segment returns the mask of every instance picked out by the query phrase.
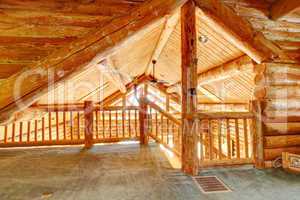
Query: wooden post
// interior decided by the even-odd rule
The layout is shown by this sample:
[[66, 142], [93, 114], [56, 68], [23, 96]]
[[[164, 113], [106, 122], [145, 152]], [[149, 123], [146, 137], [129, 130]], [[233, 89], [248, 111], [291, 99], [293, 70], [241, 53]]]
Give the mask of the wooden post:
[[166, 96], [166, 112], [169, 112], [170, 110], [170, 98], [168, 94]]
[[255, 167], [259, 169], [263, 169], [265, 167], [264, 160], [264, 127], [262, 113], [262, 109], [261, 102], [257, 100], [251, 102], [252, 109], [251, 107], [255, 117], [253, 124], [254, 122], [253, 131], [254, 132], [253, 139], [253, 151], [254, 157]]
[[84, 104], [84, 109], [85, 127], [85, 147], [87, 148], [91, 148], [93, 144], [93, 113], [94, 109], [93, 106], [93, 102], [91, 101], [85, 101]]
[[147, 117], [147, 104], [144, 98], [140, 98], [140, 106], [139, 115], [140, 131], [140, 144], [143, 145], [148, 145], [148, 136]]
[[147, 114], [147, 104], [146, 100], [148, 91], [148, 86], [145, 82], [142, 94], [140, 94], [139, 101], [140, 108], [139, 113], [140, 132], [140, 144], [143, 145], [148, 145], [148, 137]]
[[196, 119], [187, 118], [186, 115], [195, 113], [197, 110], [197, 48], [196, 25], [196, 12], [195, 5], [193, 1], [189, 1], [181, 8], [181, 40], [182, 62], [182, 67], [181, 65], [182, 73], [182, 135], [182, 170], [186, 173], [192, 175], [198, 175], [199, 163], [197, 155], [197, 130], [192, 126], [196, 124]]

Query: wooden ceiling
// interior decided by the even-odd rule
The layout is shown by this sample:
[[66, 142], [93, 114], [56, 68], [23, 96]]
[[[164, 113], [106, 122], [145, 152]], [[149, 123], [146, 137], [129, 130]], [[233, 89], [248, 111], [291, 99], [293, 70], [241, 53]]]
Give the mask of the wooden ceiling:
[[75, 1], [53, 0], [42, 1], [22, 0], [0, 0], [0, 79], [6, 78], [28, 66], [32, 65], [42, 59], [49, 55], [56, 50], [83, 36], [97, 27], [102, 26], [107, 23], [112, 19], [127, 14], [132, 9], [141, 4], [144, 0], [79, 0]]
[[[67, 0], [50, 0], [46, 3], [41, 0], [0, 0], [0, 79], [5, 79], [14, 74], [38, 63], [61, 48], [65, 47], [80, 38], [84, 38], [96, 29], [108, 25], [112, 20], [126, 15], [139, 6], [143, 4], [144, 0], [79, 0], [71, 2]], [[116, 70], [129, 77], [129, 81], [135, 77], [151, 71], [151, 59], [156, 58], [158, 62], [156, 66], [156, 78], [167, 82], [166, 86], [179, 82], [181, 77], [180, 43], [181, 31], [181, 23], [173, 20], [174, 30], [169, 28], [170, 34], [165, 34], [166, 26], [166, 20], [160, 20], [135, 41], [123, 45], [108, 57]], [[280, 52], [283, 51], [288, 57], [277, 58], [277, 62], [298, 62], [300, 57], [300, 11], [295, 11], [275, 21], [270, 18], [271, 6], [282, 0], [220, 0], [227, 6], [234, 10], [237, 15], [250, 23], [255, 33], [261, 33], [278, 47]], [[197, 13], [198, 38], [206, 38], [206, 42], [198, 40], [198, 73], [202, 73], [239, 58], [247, 53], [239, 46], [233, 43], [209, 22], [202, 11], [198, 8]], [[95, 67], [77, 75], [69, 79], [54, 90], [54, 99], [43, 97], [37, 103], [71, 103], [91, 99], [99, 101], [119, 90]], [[247, 102], [253, 97], [254, 76], [252, 72], [238, 74], [233, 77], [207, 84], [202, 86], [199, 95], [199, 102]], [[69, 94], [71, 89], [65, 84], [74, 85], [86, 81], [92, 82], [95, 86], [90, 88], [82, 87], [77, 89], [74, 95]], [[155, 51], [159, 46], [160, 52]], [[158, 44], [165, 40], [163, 45]]]

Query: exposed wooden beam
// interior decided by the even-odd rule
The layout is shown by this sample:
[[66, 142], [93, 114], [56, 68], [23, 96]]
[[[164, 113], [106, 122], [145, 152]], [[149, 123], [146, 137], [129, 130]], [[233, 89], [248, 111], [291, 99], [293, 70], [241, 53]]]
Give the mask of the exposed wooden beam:
[[[215, 102], [221, 102], [222, 100], [222, 99], [205, 88], [201, 86], [198, 86], [197, 89], [200, 93], [204, 95], [208, 98]], [[180, 83], [178, 83], [176, 84], [171, 86], [167, 89], [168, 93], [176, 93], [182, 95], [181, 87]]]
[[16, 64], [4, 63], [0, 63], [0, 79], [5, 79], [20, 71], [21, 69], [22, 71], [22, 68], [26, 67], [30, 64]]
[[21, 47], [37, 47], [41, 48], [43, 47], [47, 48], [52, 47], [61, 47], [66, 45], [71, 42], [75, 41], [78, 38], [76, 37], [68, 37], [56, 38], [52, 36], [53, 37], [26, 37], [10, 36], [12, 37], [6, 36], [0, 36], [0, 46], [4, 46]]
[[[75, 73], [86, 69], [93, 66], [119, 48], [127, 42], [131, 42], [140, 38], [147, 32], [157, 26], [156, 22], [160, 20], [167, 14], [169, 14], [180, 7], [187, 0], [168, 0], [164, 1], [158, 0], [149, 0], [142, 4], [127, 15], [113, 20], [110, 23], [91, 32], [85, 36], [60, 49], [41, 61], [36, 65], [28, 69], [24, 72], [13, 76], [3, 83], [0, 89], [0, 122], [7, 120], [11, 114], [27, 107], [48, 91], [47, 86], [66, 79]], [[49, 74], [53, 74], [52, 81], [48, 79]], [[33, 73], [33, 70], [37, 70], [39, 73]], [[24, 103], [20, 108], [20, 103]], [[26, 82], [28, 84], [21, 84]]]
[[98, 69], [99, 69], [104, 76], [114, 85], [123, 93], [127, 93], [126, 84], [121, 76], [120, 72], [116, 69], [111, 59], [108, 58], [104, 60], [97, 64]]
[[243, 56], [239, 58], [212, 69], [209, 70], [198, 75], [198, 86], [201, 86], [213, 83], [217, 81], [220, 81], [225, 80], [242, 73], [249, 72], [253, 72], [254, 68], [254, 62], [247, 56]]
[[174, 13], [174, 15], [166, 17], [166, 21], [163, 29], [161, 33], [160, 37], [158, 41], [155, 49], [152, 56], [147, 68], [146, 69], [146, 75], [150, 75], [150, 74], [152, 70], [152, 60], [158, 60], [161, 54], [169, 39], [171, 35], [175, 29], [179, 21], [180, 16], [180, 12], [178, 11]]
[[272, 58], [279, 56], [271, 49], [270, 49], [264, 45], [268, 42], [264, 35], [256, 33], [249, 22], [236, 14], [235, 12], [219, 0], [193, 0], [196, 4], [201, 10], [203, 14], [203, 18], [207, 24], [211, 26], [227, 40], [233, 44], [242, 51], [244, 52], [255, 61], [258, 63], [261, 63], [266, 60]]
[[[117, 91], [107, 97], [103, 101], [99, 102], [100, 105], [107, 106], [111, 104], [117, 100], [121, 98], [122, 98], [123, 94], [119, 91]], [[147, 76], [143, 74], [144, 75], [139, 76], [137, 79], [132, 82], [128, 83], [126, 86], [126, 90], [129, 91], [136, 85], [142, 84], [143, 83], [148, 80], [148, 78]]]
[[200, 92], [210, 99], [215, 102], [221, 102], [222, 100], [221, 98], [214, 94], [212, 92], [201, 86], [198, 86], [197, 88], [199, 92]]
[[300, 8], [300, 1], [298, 0], [278, 0], [274, 2], [271, 8], [271, 12], [270, 15], [273, 20], [277, 20], [286, 16], [292, 13]]
[[128, 13], [130, 9], [131, 9], [137, 4], [131, 4], [125, 1], [125, 2], [120, 1], [119, 3], [113, 3], [110, 1], [101, 1], [101, 3], [97, 3], [94, 1], [67, 1], [63, 2], [59, 1], [51, 1], [46, 4], [41, 1], [34, 1], [12, 0], [1, 0], [0, 8], [21, 10], [25, 8], [28, 10], [39, 11], [49, 11], [67, 14], [74, 14], [97, 15], [120, 16]]
[[196, 120], [192, 118], [190, 120], [185, 116], [197, 112], [197, 46], [196, 8], [193, 1], [189, 1], [182, 7], [181, 14], [181, 51], [182, 63], [181, 67], [182, 85], [182, 121], [183, 119], [182, 128], [182, 170], [186, 173], [192, 175], [198, 175], [199, 165], [197, 150], [197, 131], [195, 127]]
[[[234, 60], [219, 66], [202, 73], [198, 74], [198, 90], [203, 94], [212, 100], [216, 102], [218, 102], [222, 101], [222, 99], [211, 92], [207, 90], [203, 87], [204, 85], [211, 84], [217, 81], [221, 81], [232, 77], [237, 75], [241, 73], [250, 72], [254, 71], [254, 62], [247, 56], [243, 56]], [[180, 82], [178, 82], [167, 89], [168, 92], [177, 91], [180, 86]]]
[[[94, 16], [85, 14], [71, 13], [61, 13], [54, 10], [49, 11], [33, 10], [24, 7], [24, 10], [20, 9], [5, 8], [1, 10], [0, 14], [1, 22], [6, 24], [23, 26], [25, 25], [29, 25], [33, 26], [37, 25], [50, 26], [75, 26], [82, 27], [91, 28], [103, 25], [106, 22], [110, 20], [114, 16], [105, 16], [99, 15]], [[4, 7], [1, 4], [0, 7]]]

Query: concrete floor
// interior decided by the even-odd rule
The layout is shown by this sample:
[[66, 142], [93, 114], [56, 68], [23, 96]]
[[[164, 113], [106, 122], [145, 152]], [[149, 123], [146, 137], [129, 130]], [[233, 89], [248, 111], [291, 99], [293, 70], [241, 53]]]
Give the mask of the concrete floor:
[[86, 152], [80, 147], [7, 150], [0, 150], [0, 200], [35, 200], [39, 199], [72, 200], [167, 200], [207, 200], [233, 200], [237, 199], [250, 200], [270, 199], [277, 200], [300, 200], [300, 176], [290, 175], [279, 170], [259, 171], [252, 169], [228, 169], [203, 171], [201, 175], [218, 175], [227, 185], [233, 189], [233, 193], [203, 195], [190, 177], [184, 175], [178, 170], [172, 168], [165, 156], [157, 145], [152, 144], [149, 148], [140, 148], [138, 144], [124, 145], [116, 145], [96, 146]]

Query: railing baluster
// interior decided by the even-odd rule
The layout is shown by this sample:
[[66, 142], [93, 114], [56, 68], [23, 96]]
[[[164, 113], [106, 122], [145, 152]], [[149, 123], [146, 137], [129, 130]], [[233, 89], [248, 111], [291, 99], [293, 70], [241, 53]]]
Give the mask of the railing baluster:
[[80, 112], [77, 112], [77, 124], [78, 130], [77, 128], [78, 139], [80, 140], [81, 139], [80, 134]]
[[167, 121], [166, 125], [167, 127], [166, 126], [167, 136], [167, 142], [168, 146], [170, 142], [169, 139], [169, 120], [167, 117], [166, 121], [167, 119], [166, 123]]
[[105, 112], [103, 109], [102, 114], [102, 132], [103, 138], [106, 138], [105, 133]]
[[232, 152], [231, 147], [231, 139], [230, 124], [230, 120], [228, 119], [226, 119], [226, 123], [227, 137], [227, 155], [228, 159], [231, 159]]
[[49, 112], [48, 115], [48, 120], [49, 124], [48, 122], [49, 129], [48, 127], [49, 133], [49, 141], [53, 140], [52, 139], [52, 126], [51, 128], [52, 124], [51, 121], [52, 123], [52, 119], [51, 112]]
[[[204, 128], [203, 130], [203, 125], [204, 125], [202, 120], [200, 120], [200, 135], [199, 133], [200, 141], [200, 160], [204, 160], [204, 151], [203, 144], [204, 146], [203, 136], [204, 136], [203, 132]], [[178, 131], [179, 133], [179, 130]]]
[[163, 131], [164, 127], [163, 128], [164, 121], [163, 123], [164, 118], [163, 120], [163, 116], [161, 113], [161, 129], [160, 127], [161, 135], [162, 144], [164, 141], [164, 135]]
[[174, 147], [175, 145], [175, 130], [174, 129], [175, 125], [172, 121], [172, 127], [171, 125], [172, 132], [171, 130], [172, 134], [172, 143]]
[[239, 132], [239, 128], [238, 119], [235, 119], [235, 125], [236, 139], [236, 146], [237, 154], [237, 158], [240, 159], [240, 143]]
[[128, 110], [128, 118], [129, 132], [129, 137], [130, 139], [132, 135], [131, 130], [131, 112], [132, 111]]
[[152, 120], [152, 109], [150, 106], [149, 111], [149, 117], [150, 115], [149, 120], [149, 129], [151, 130], [148, 130], [152, 133], [150, 134], [153, 134], [152, 129], [153, 126], [151, 125], [153, 125]]
[[156, 110], [155, 115], [155, 131], [156, 129], [155, 135], [157, 139], [158, 136], [158, 113]]
[[23, 139], [23, 122], [20, 122], [19, 125], [19, 143], [22, 143]]
[[6, 144], [7, 143], [7, 139], [8, 129], [7, 125], [5, 125], [4, 138], [4, 143]]
[[222, 121], [220, 120], [217, 121], [218, 125], [218, 131], [217, 129], [218, 138], [218, 153], [219, 159], [222, 159], [222, 140], [221, 142], [222, 138]]
[[208, 129], [209, 145], [209, 156], [210, 160], [213, 160], [213, 149], [214, 145], [213, 143], [214, 139], [213, 141], [213, 136], [211, 128], [211, 120], [208, 120]]
[[125, 115], [124, 108], [123, 106], [122, 115], [122, 133], [124, 139], [125, 137]]
[[56, 112], [56, 141], [59, 141], [59, 124], [60, 126], [59, 121], [59, 114], [57, 110]]
[[96, 116], [96, 139], [99, 139], [99, 134], [98, 136], [99, 132], [99, 111], [97, 111], [95, 112]]
[[119, 129], [118, 124], [118, 110], [116, 110], [115, 113], [115, 120], [116, 134], [116, 138], [119, 138], [119, 132], [118, 127]]
[[27, 142], [31, 141], [30, 140], [30, 136], [31, 130], [30, 131], [31, 127], [30, 128], [31, 124], [31, 121], [28, 121], [27, 124]]
[[35, 124], [34, 122], [35, 125], [34, 136], [34, 141], [37, 142], [38, 128], [38, 120], [35, 120]]
[[245, 157], [248, 158], [249, 158], [249, 148], [248, 144], [249, 146], [248, 137], [248, 122], [247, 124], [248, 120], [246, 119], [243, 120], [244, 130], [244, 139], [245, 143], [244, 141], [245, 149]]
[[63, 111], [63, 135], [65, 141], [66, 139], [66, 113], [67, 112]]
[[135, 108], [135, 137], [138, 137], [137, 130], [137, 111]]
[[45, 140], [45, 119], [46, 118], [42, 117], [42, 140], [43, 144]]
[[164, 142], [164, 118], [162, 114], [161, 115], [161, 138], [163, 144]]
[[73, 142], [73, 113], [74, 112], [70, 111], [70, 129], [71, 139]]
[[112, 122], [111, 115], [111, 111], [109, 111], [109, 137], [112, 138], [112, 129], [111, 131], [112, 127], [111, 122]]

